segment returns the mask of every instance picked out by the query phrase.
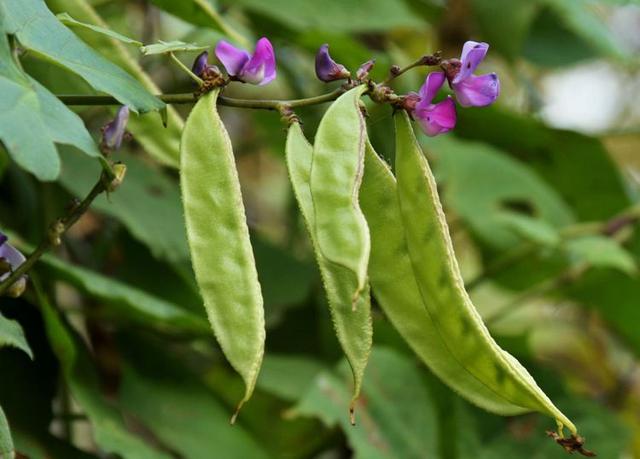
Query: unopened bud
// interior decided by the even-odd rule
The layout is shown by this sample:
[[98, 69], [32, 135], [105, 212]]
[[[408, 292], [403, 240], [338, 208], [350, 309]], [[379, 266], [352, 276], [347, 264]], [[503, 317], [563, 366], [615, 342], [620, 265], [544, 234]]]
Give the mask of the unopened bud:
[[129, 117], [129, 108], [125, 105], [120, 107], [114, 119], [103, 128], [103, 132], [102, 145], [109, 150], [116, 150], [120, 148], [125, 132], [126, 127]]
[[316, 74], [319, 79], [324, 82], [329, 82], [337, 80], [350, 78], [351, 74], [343, 65], [335, 62], [331, 57], [329, 53], [329, 48], [328, 44], [323, 44], [318, 51], [316, 55], [315, 68]]
[[126, 174], [126, 165], [121, 163], [117, 163], [112, 166], [113, 176], [112, 180], [109, 183], [107, 189], [110, 193], [111, 192], [115, 191], [122, 183]]
[[372, 59], [362, 64], [358, 69], [356, 73], [356, 77], [358, 80], [362, 80], [366, 78], [371, 70], [375, 64], [375, 59]]

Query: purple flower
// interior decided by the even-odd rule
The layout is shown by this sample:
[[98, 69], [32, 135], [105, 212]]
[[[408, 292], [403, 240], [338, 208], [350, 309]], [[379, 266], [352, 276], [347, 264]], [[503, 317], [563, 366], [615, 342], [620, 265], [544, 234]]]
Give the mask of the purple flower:
[[236, 80], [257, 85], [264, 85], [272, 81], [276, 76], [276, 67], [274, 51], [270, 41], [263, 36], [256, 44], [255, 50], [253, 55], [249, 55], [247, 51], [235, 47], [229, 43], [223, 40], [219, 41], [215, 49], [215, 53], [217, 57], [226, 69], [228, 74]]
[[415, 105], [414, 116], [420, 123], [427, 136], [435, 136], [447, 132], [455, 127], [456, 121], [456, 112], [454, 100], [449, 96], [444, 100], [436, 104], [431, 103], [438, 91], [443, 85], [445, 80], [445, 76], [444, 72], [432, 72], [427, 77], [419, 92], [420, 99]]
[[329, 44], [323, 44], [319, 49], [316, 55], [315, 64], [315, 71], [318, 78], [324, 82], [329, 82], [341, 79], [345, 79], [350, 77], [350, 72], [341, 64], [335, 62], [331, 57], [329, 53]]
[[[4, 281], [16, 269], [25, 261], [25, 256], [7, 242], [7, 236], [0, 232], [0, 282]], [[26, 286], [26, 276], [21, 276], [7, 291], [10, 296], [17, 297], [21, 295]]]
[[490, 105], [499, 97], [500, 87], [498, 76], [494, 73], [476, 76], [472, 74], [478, 66], [483, 60], [488, 50], [489, 45], [483, 42], [467, 41], [464, 45], [460, 59], [449, 59], [441, 64], [446, 73], [449, 84], [453, 90], [460, 105], [465, 107], [474, 106], [480, 107]]
[[125, 129], [129, 118], [129, 111], [128, 106], [124, 105], [119, 108], [119, 109], [114, 119], [103, 128], [103, 133], [102, 144], [110, 150], [116, 150], [120, 148], [125, 133]]

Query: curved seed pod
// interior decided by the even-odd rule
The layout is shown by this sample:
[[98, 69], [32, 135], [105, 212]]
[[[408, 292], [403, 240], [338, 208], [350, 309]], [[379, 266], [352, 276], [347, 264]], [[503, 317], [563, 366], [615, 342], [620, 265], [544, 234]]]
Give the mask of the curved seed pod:
[[428, 164], [415, 138], [408, 116], [404, 113], [396, 118], [396, 155], [397, 193], [401, 219], [405, 232], [407, 249], [421, 301], [432, 324], [428, 330], [438, 337], [441, 344], [439, 352], [430, 354], [431, 365], [445, 381], [473, 402], [491, 411], [506, 414], [529, 411], [538, 411], [555, 418], [560, 432], [565, 425], [575, 435], [576, 429], [572, 422], [557, 409], [535, 382], [524, 367], [493, 340], [465, 290], [449, 234], [447, 225], [437, 192], [436, 184]]
[[352, 311], [352, 297], [354, 289], [357, 288], [357, 280], [352, 272], [327, 260], [318, 249], [317, 238], [314, 230], [316, 226], [310, 187], [310, 178], [313, 153], [313, 148], [304, 135], [298, 123], [294, 123], [289, 127], [286, 145], [286, 160], [290, 178], [296, 198], [311, 238], [325, 289], [329, 302], [330, 310], [336, 334], [353, 372], [354, 390], [350, 410], [352, 423], [354, 423], [353, 407], [360, 391], [364, 372], [371, 350], [372, 338], [371, 306], [368, 286], [363, 289], [357, 299], [357, 309]]
[[366, 221], [359, 207], [358, 195], [364, 164], [364, 149], [366, 134], [365, 122], [359, 106], [361, 96], [367, 87], [362, 85], [348, 91], [337, 99], [326, 112], [319, 125], [315, 140], [310, 183], [315, 215], [315, 224], [318, 249], [328, 260], [341, 266], [354, 273], [357, 280], [356, 289], [352, 293], [354, 304], [367, 283], [367, 268], [370, 251], [370, 239]]
[[264, 354], [265, 329], [263, 303], [252, 250], [231, 143], [226, 130], [217, 112], [216, 103], [219, 91], [216, 89], [200, 98], [191, 112], [185, 125], [181, 142], [181, 187], [188, 241], [195, 275], [215, 335], [226, 357], [245, 382], [246, 391], [232, 419], [233, 423], [240, 407], [251, 397]]

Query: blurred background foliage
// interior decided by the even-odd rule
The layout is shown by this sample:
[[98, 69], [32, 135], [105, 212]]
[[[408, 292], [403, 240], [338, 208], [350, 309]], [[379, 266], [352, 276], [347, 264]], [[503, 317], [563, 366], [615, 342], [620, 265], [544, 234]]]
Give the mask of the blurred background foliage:
[[[351, 382], [331, 327], [319, 278], [283, 164], [284, 131], [276, 113], [220, 109], [232, 137], [265, 301], [267, 321], [267, 352], [257, 391], [233, 428], [227, 424], [243, 385], [220, 353], [206, 320], [189, 264], [176, 171], [163, 166], [177, 150], [182, 122], [190, 106], [172, 107], [166, 130], [154, 114], [132, 119], [133, 140], [115, 157], [128, 165], [127, 179], [117, 192], [101, 198], [65, 237], [59, 250], [43, 258], [31, 275], [31, 286], [21, 300], [0, 300], [0, 342], [14, 346], [0, 349], [0, 403], [9, 421], [17, 451], [29, 458], [307, 458], [561, 458], [565, 453], [543, 434], [552, 424], [537, 414], [502, 419], [477, 409], [443, 386], [418, 360], [379, 309], [374, 307], [375, 346], [358, 409], [358, 427], [349, 427], [345, 411]], [[474, 301], [500, 343], [521, 360], [587, 439], [587, 446], [604, 458], [640, 458], [640, 306], [638, 206], [640, 174], [640, 2], [618, 0], [88, 0], [46, 0], [53, 13], [65, 12], [80, 21], [103, 26], [146, 43], [175, 39], [211, 46], [223, 36], [250, 41], [265, 35], [275, 44], [279, 73], [276, 82], [266, 87], [230, 86], [225, 93], [246, 98], [291, 98], [315, 95], [327, 90], [313, 75], [314, 54], [321, 43], [330, 43], [333, 58], [352, 69], [375, 57], [374, 79], [384, 79], [391, 64], [406, 65], [425, 53], [442, 50], [445, 57], [456, 57], [466, 39], [489, 41], [491, 49], [482, 69], [499, 72], [503, 90], [496, 105], [488, 109], [460, 109], [457, 130], [436, 139], [422, 139], [435, 168], [460, 263]], [[59, 147], [63, 171], [56, 182], [41, 182], [12, 163], [0, 148], [0, 223], [22, 250], [29, 251], [73, 196], [85, 196], [98, 176], [99, 164], [70, 147]], [[194, 86], [165, 56], [139, 57], [134, 48], [88, 29], [74, 28], [74, 32], [101, 54], [137, 78], [152, 92], [190, 92]], [[20, 60], [29, 74], [56, 94], [92, 94], [92, 89], [77, 76], [28, 52]], [[380, 154], [393, 158], [391, 108], [371, 106], [368, 130]], [[95, 138], [111, 116], [111, 107], [76, 108]], [[418, 90], [427, 70], [421, 70], [403, 76], [395, 85], [398, 93]], [[315, 106], [298, 111], [311, 138], [322, 110]], [[189, 66], [193, 54], [180, 56]]]

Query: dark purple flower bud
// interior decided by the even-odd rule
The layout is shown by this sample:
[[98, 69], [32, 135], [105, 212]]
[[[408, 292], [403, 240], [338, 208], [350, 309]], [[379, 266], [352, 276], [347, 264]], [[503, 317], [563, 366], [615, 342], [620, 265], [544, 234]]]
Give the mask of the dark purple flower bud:
[[375, 59], [372, 59], [362, 64], [358, 69], [356, 73], [356, 77], [358, 80], [362, 80], [367, 77], [370, 71], [373, 67], [375, 63]]
[[473, 41], [468, 41], [464, 44], [460, 59], [450, 59], [442, 62], [442, 67], [446, 74], [450, 86], [453, 90], [459, 104], [466, 107], [471, 106], [486, 106], [492, 104], [499, 97], [500, 87], [498, 76], [494, 73], [477, 76], [472, 74], [483, 60], [490, 46], [486, 43], [481, 43]]
[[329, 44], [323, 44], [318, 51], [316, 55], [315, 66], [316, 75], [321, 81], [326, 82], [349, 78], [351, 73], [341, 64], [336, 63], [331, 57], [329, 53]]
[[256, 44], [255, 50], [253, 55], [249, 55], [247, 51], [237, 48], [226, 41], [222, 40], [216, 45], [215, 52], [216, 56], [224, 66], [228, 74], [237, 80], [258, 85], [264, 85], [272, 81], [276, 76], [276, 66], [274, 50], [268, 38], [262, 37]]
[[126, 127], [129, 117], [129, 110], [126, 105], [120, 107], [114, 119], [103, 128], [103, 135], [102, 144], [110, 150], [116, 150], [120, 148], [125, 132]]
[[444, 100], [435, 104], [431, 102], [444, 83], [445, 79], [445, 72], [432, 72], [427, 77], [419, 93], [420, 100], [415, 105], [414, 117], [419, 121], [426, 135], [431, 136], [435, 136], [449, 131], [455, 127], [457, 117], [454, 100], [449, 96]]
[[[0, 232], [0, 282], [4, 281], [15, 270], [25, 261], [25, 256], [7, 242], [7, 236]], [[8, 295], [14, 297], [20, 296], [26, 288], [26, 276], [21, 276], [7, 291]]]
[[196, 76], [201, 77], [207, 68], [208, 66], [208, 51], [204, 51], [198, 55], [194, 61], [192, 68], [192, 71]]

